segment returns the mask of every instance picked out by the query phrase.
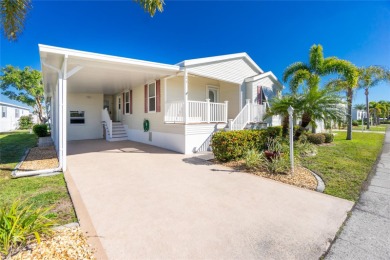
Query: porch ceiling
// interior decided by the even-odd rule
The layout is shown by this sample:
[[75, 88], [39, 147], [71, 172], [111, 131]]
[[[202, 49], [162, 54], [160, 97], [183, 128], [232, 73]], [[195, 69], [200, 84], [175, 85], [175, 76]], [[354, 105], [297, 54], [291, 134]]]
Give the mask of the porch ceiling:
[[63, 65], [65, 55], [67, 55], [67, 72], [69, 76], [73, 69], [82, 68], [69, 77], [67, 85], [69, 93], [95, 93], [114, 94], [126, 89], [129, 89], [163, 77], [177, 74], [180, 70], [179, 66], [151, 62], [124, 58], [87, 52], [78, 51], [48, 46], [40, 45], [40, 53], [44, 83], [47, 92], [56, 85], [58, 76], [56, 71], [44, 64], [48, 64], [56, 68], [61, 69]]

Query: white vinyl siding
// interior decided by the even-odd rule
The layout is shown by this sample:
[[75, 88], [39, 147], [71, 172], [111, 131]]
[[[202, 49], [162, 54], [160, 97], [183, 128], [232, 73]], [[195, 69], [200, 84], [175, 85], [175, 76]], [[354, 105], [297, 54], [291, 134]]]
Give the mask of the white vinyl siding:
[[239, 84], [241, 84], [246, 78], [254, 76], [258, 74], [242, 57], [238, 59], [234, 59], [221, 62], [210, 63], [206, 64], [198, 65], [192, 67], [188, 67], [187, 71], [190, 73], [211, 78]]

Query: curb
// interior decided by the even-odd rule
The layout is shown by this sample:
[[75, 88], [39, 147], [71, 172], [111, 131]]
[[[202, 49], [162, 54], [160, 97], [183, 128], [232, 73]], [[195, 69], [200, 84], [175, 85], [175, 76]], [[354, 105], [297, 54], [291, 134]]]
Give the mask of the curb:
[[306, 169], [316, 178], [317, 182], [317, 186], [316, 191], [319, 192], [323, 193], [325, 189], [325, 184], [321, 177], [317, 174], [311, 170], [305, 167], [305, 169]]

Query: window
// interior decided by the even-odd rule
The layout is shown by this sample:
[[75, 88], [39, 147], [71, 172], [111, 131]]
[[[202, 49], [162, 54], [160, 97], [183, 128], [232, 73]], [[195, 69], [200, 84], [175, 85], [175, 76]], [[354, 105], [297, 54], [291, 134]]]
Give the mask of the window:
[[7, 107], [3, 106], [2, 107], [2, 115], [3, 119], [5, 117], [7, 117]]
[[149, 112], [156, 112], [156, 83], [154, 82], [148, 85], [148, 107]]
[[70, 111], [70, 124], [85, 124], [85, 111]]
[[20, 116], [20, 110], [16, 108], [15, 111], [15, 118], [19, 118]]
[[130, 95], [129, 93], [131, 92], [125, 92], [125, 113], [128, 114], [130, 113]]

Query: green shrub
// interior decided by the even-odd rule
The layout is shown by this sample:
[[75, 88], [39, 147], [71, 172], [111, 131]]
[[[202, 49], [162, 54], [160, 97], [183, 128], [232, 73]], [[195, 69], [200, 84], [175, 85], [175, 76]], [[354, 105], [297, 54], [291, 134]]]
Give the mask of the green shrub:
[[55, 221], [46, 217], [50, 208], [41, 208], [33, 209], [31, 204], [27, 205], [27, 204], [18, 200], [10, 204], [5, 204], [0, 207], [0, 253], [6, 256], [13, 253], [22, 247], [26, 245], [27, 242], [35, 239], [39, 244], [40, 240], [40, 236], [44, 234], [50, 234], [52, 230], [50, 229], [55, 225]]
[[307, 135], [307, 139], [310, 143], [317, 144], [321, 144], [325, 142], [325, 137], [324, 135], [320, 133], [315, 133], [317, 134], [309, 134]]
[[291, 166], [288, 153], [286, 153], [281, 156], [274, 158], [272, 160], [268, 160], [262, 153], [261, 167], [262, 165], [263, 169], [270, 173], [275, 174], [286, 174], [290, 172]]
[[48, 126], [45, 124], [38, 124], [33, 126], [33, 132], [39, 137], [43, 137], [47, 136], [48, 132]]
[[247, 151], [244, 158], [245, 160], [245, 164], [246, 168], [250, 169], [254, 169], [258, 168], [262, 160], [261, 159], [261, 155], [257, 150], [253, 149]]
[[318, 150], [316, 145], [313, 144], [307, 141], [303, 142], [295, 142], [295, 153], [300, 157], [306, 157], [316, 155]]
[[334, 139], [334, 135], [330, 133], [321, 133], [324, 135], [325, 139], [325, 143], [332, 143]]
[[359, 124], [360, 123], [356, 120], [353, 120], [352, 123], [353, 126], [358, 126]]
[[247, 151], [254, 149], [260, 150], [264, 148], [265, 144], [266, 138], [263, 137], [264, 130], [241, 130], [235, 131], [219, 132], [215, 133], [212, 138], [212, 148], [214, 155], [217, 160], [224, 161], [228, 161], [240, 159], [244, 157]]
[[264, 130], [267, 136], [273, 138], [274, 138], [282, 136], [282, 132], [283, 132], [282, 126], [276, 126], [274, 127], [269, 127], [265, 129]]
[[30, 115], [26, 116], [21, 116], [19, 119], [19, 129], [23, 130], [28, 129], [30, 129], [31, 128], [33, 124], [32, 120], [32, 116]]

